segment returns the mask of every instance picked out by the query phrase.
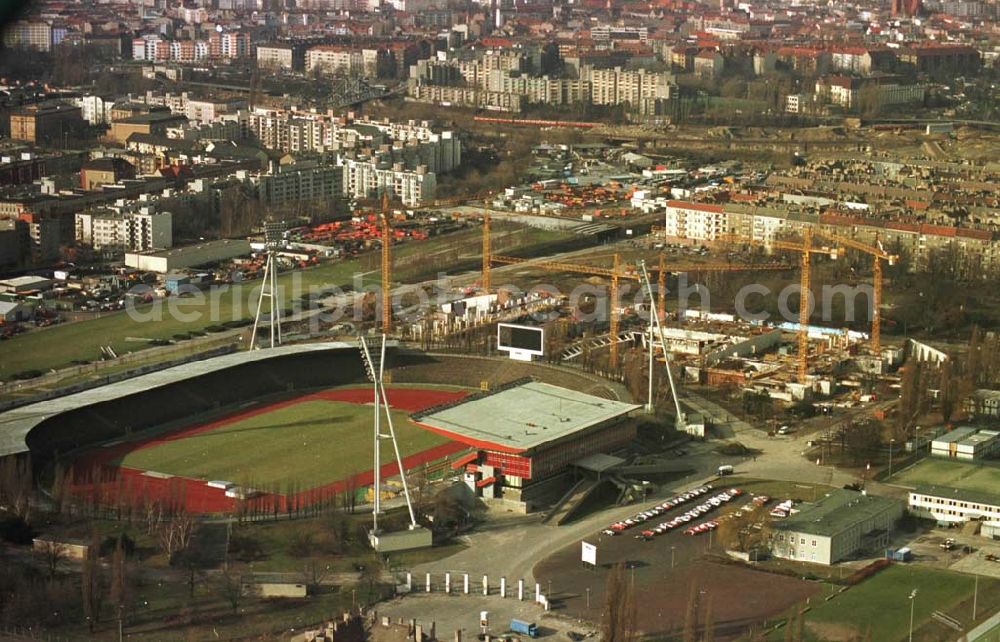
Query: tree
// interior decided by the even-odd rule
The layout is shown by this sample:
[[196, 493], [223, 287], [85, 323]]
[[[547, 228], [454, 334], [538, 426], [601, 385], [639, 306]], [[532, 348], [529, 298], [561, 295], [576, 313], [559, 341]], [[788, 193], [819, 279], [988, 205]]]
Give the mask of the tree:
[[697, 642], [698, 616], [698, 600], [699, 592], [696, 584], [692, 584], [686, 608], [683, 632], [683, 642]]
[[953, 359], [949, 357], [940, 365], [939, 372], [939, 389], [940, 409], [943, 422], [947, 424], [950, 422], [955, 410], [959, 385], [954, 376], [954, 364]]
[[605, 588], [605, 601], [601, 624], [602, 642], [631, 642], [636, 639], [636, 607], [633, 583], [625, 580], [625, 571], [624, 564], [619, 563], [614, 566], [608, 576]]
[[67, 553], [67, 549], [66, 545], [60, 542], [51, 539], [40, 541], [39, 554], [44, 564], [50, 579], [54, 578], [57, 573], [62, 562], [66, 559]]
[[92, 537], [92, 541], [82, 565], [81, 590], [84, 615], [89, 630], [93, 632], [95, 624], [100, 621], [103, 598], [103, 572], [98, 558], [100, 541], [95, 529]]
[[195, 520], [184, 508], [175, 508], [166, 519], [161, 520], [156, 530], [157, 540], [161, 549], [172, 561], [176, 554], [186, 549], [189, 545], [195, 530]]
[[212, 583], [219, 595], [228, 603], [232, 610], [233, 614], [236, 614], [242, 601], [243, 592], [242, 577], [236, 568], [231, 567], [216, 575]]
[[109, 591], [109, 600], [116, 611], [117, 619], [122, 622], [126, 610], [129, 596], [128, 573], [124, 535], [120, 535], [117, 540], [112, 555], [110, 565], [111, 577]]

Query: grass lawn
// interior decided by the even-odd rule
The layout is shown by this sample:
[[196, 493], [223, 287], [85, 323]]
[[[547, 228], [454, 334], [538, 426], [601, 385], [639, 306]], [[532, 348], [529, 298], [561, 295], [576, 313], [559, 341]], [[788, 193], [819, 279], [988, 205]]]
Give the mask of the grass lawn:
[[[365, 405], [321, 400], [310, 400], [235, 421], [208, 431], [154, 445], [128, 453], [120, 462], [124, 466], [208, 480], [218, 479], [251, 484], [261, 488], [285, 488], [290, 481], [303, 489], [323, 485], [372, 468], [371, 453], [371, 408]], [[393, 411], [393, 419], [401, 453], [404, 457], [447, 442], [445, 438], [409, 423], [406, 412]], [[382, 463], [390, 463], [394, 457], [391, 445], [386, 442], [382, 450]]]
[[892, 483], [916, 486], [922, 484], [945, 486], [986, 493], [997, 493], [1000, 488], [1000, 467], [986, 466], [928, 457], [913, 466], [893, 475]]
[[[935, 611], [947, 612], [954, 606], [971, 596], [974, 586], [974, 578], [968, 575], [913, 565], [897, 565], [892, 566], [826, 602], [814, 600], [810, 611], [806, 613], [806, 640], [833, 640], [852, 639], [852, 634], [861, 637], [871, 625], [871, 639], [883, 642], [894, 642], [905, 639], [909, 631], [910, 604], [909, 595], [913, 589], [918, 589], [914, 607], [914, 631], [931, 621], [931, 614]], [[938, 630], [936, 624], [928, 624], [919, 639], [935, 639], [926, 635], [941, 635], [945, 629]], [[980, 593], [997, 581], [980, 579]], [[784, 639], [785, 631], [781, 629], [771, 636], [772, 641]]]
[[[0, 380], [8, 381], [14, 374], [27, 370], [47, 370], [66, 366], [75, 360], [99, 360], [101, 346], [111, 346], [119, 355], [149, 347], [144, 340], [169, 339], [174, 335], [229, 321], [252, 317], [256, 306], [255, 292], [260, 282], [248, 282], [239, 287], [218, 286], [200, 298], [181, 298], [137, 308], [136, 320], [125, 311], [103, 314], [96, 318], [64, 324], [25, 333], [0, 343]], [[453, 272], [466, 265], [474, 267], [481, 251], [481, 235], [478, 229], [471, 229], [419, 242], [404, 243], [394, 250], [396, 265], [394, 280], [417, 280], [434, 276], [438, 271]], [[334, 262], [281, 275], [278, 282], [286, 306], [312, 289], [355, 284], [355, 275], [363, 275], [364, 285], [378, 282], [379, 253], [373, 252], [354, 259]], [[509, 236], [517, 249], [542, 248], [573, 238], [568, 233], [530, 229], [512, 231], [505, 229], [496, 235], [501, 242]], [[176, 315], [169, 306], [176, 306]]]

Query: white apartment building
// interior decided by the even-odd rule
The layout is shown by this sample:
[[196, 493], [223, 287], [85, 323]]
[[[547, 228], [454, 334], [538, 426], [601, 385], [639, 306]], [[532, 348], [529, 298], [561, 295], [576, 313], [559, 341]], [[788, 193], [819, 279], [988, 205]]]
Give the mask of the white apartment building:
[[259, 68], [280, 69], [292, 70], [293, 66], [293, 49], [290, 45], [278, 44], [260, 44], [257, 48], [257, 60]]
[[110, 97], [106, 98], [101, 96], [92, 94], [71, 99], [72, 103], [81, 109], [81, 117], [91, 125], [111, 124], [111, 112], [116, 101]]
[[671, 200], [666, 203], [664, 234], [668, 237], [698, 241], [714, 241], [729, 233], [728, 216], [721, 205], [688, 202]]
[[414, 170], [406, 170], [400, 162], [392, 165], [373, 159], [361, 159], [343, 158], [343, 185], [344, 195], [350, 198], [376, 198], [386, 191], [405, 205], [416, 207], [424, 201], [433, 199], [436, 187], [436, 175], [424, 166], [418, 167]]
[[42, 21], [21, 21], [11, 22], [3, 30], [3, 43], [5, 48], [14, 49], [30, 49], [40, 51], [50, 51], [52, 46], [52, 27], [49, 23]]
[[131, 252], [139, 252], [157, 249], [168, 249], [172, 247], [172, 214], [168, 212], [154, 212], [144, 207], [141, 211], [133, 213], [121, 213], [113, 211], [76, 213], [75, 218], [76, 242], [93, 247], [96, 250], [115, 250]]
[[317, 70], [323, 73], [333, 73], [342, 72], [352, 74], [359, 74], [364, 73], [364, 57], [360, 49], [351, 49], [330, 45], [321, 45], [307, 49], [305, 63], [306, 71], [311, 73]]
[[596, 68], [590, 65], [582, 65], [580, 72], [580, 80], [590, 83], [590, 101], [596, 105], [616, 105], [625, 103], [638, 108], [646, 99], [669, 99], [672, 93], [673, 77], [670, 73], [651, 72], [644, 69], [628, 70], [618, 67], [607, 69]]

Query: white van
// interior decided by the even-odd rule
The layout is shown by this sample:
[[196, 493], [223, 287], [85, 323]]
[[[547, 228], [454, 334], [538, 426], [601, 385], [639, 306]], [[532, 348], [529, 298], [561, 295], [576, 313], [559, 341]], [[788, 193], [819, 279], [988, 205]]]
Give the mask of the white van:
[[718, 467], [718, 475], [721, 476], [730, 475], [734, 473], [734, 469], [732, 465], [723, 465]]

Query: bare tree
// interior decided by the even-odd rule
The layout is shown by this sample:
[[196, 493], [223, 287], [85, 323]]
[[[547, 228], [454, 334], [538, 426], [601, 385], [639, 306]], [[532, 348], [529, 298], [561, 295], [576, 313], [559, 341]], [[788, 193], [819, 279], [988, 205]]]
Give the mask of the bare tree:
[[238, 611], [243, 595], [242, 577], [237, 568], [231, 567], [216, 575], [213, 580], [213, 585], [219, 594], [230, 606], [235, 615]]
[[306, 585], [310, 593], [315, 593], [319, 592], [320, 588], [330, 573], [330, 569], [329, 565], [322, 565], [317, 560], [312, 560], [304, 566], [302, 574], [303, 581]]
[[62, 562], [66, 559], [67, 553], [67, 548], [64, 543], [53, 540], [42, 540], [37, 550], [47, 570], [50, 579], [54, 578], [57, 573]]
[[686, 608], [683, 632], [683, 642], [697, 642], [698, 618], [698, 600], [699, 592], [696, 584], [692, 584]]
[[103, 598], [103, 574], [99, 559], [100, 540], [96, 530], [92, 533], [92, 540], [86, 556], [83, 561], [81, 584], [82, 600], [86, 622], [89, 630], [93, 632], [96, 623], [100, 621]]
[[186, 549], [189, 545], [195, 529], [195, 520], [186, 510], [176, 509], [165, 519], [161, 521], [156, 530], [157, 539], [161, 549], [172, 559], [177, 553]]
[[613, 567], [608, 576], [605, 589], [605, 602], [601, 625], [601, 638], [603, 642], [633, 642], [636, 638], [636, 608], [634, 592], [634, 587], [631, 582], [626, 581], [624, 565], [620, 563]]

